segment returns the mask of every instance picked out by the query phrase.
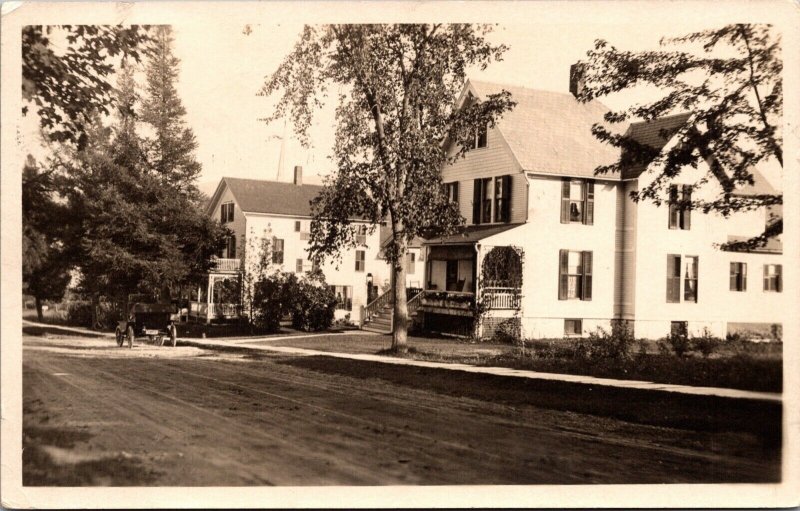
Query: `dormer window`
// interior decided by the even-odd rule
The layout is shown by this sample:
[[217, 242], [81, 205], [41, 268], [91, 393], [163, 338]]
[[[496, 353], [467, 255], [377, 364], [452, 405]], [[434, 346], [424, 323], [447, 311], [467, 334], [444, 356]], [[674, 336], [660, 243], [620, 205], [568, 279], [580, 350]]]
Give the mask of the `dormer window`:
[[225, 223], [233, 222], [234, 218], [234, 202], [228, 202], [221, 205], [221, 215], [220, 222], [224, 224]]

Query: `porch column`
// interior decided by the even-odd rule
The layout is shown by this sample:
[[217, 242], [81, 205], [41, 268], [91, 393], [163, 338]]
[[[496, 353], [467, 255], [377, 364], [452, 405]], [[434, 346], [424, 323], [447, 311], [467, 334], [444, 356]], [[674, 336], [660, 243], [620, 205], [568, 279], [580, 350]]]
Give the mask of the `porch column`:
[[209, 280], [207, 288], [206, 305], [207, 305], [206, 310], [206, 324], [210, 324], [211, 312], [211, 306], [213, 299], [214, 276], [209, 273]]

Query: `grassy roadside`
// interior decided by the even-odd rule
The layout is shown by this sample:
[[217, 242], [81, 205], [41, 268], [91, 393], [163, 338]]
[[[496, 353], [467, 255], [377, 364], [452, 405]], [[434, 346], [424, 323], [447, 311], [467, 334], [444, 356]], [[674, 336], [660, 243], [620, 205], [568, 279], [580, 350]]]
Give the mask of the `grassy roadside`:
[[552, 373], [584, 375], [605, 378], [652, 381], [659, 383], [719, 387], [768, 392], [782, 392], [782, 359], [779, 346], [753, 345], [743, 350], [724, 352], [712, 357], [677, 357], [650, 349], [638, 352], [625, 359], [581, 359], [558, 355], [546, 347], [528, 347], [524, 350], [508, 344], [476, 343], [449, 338], [432, 338], [410, 337], [408, 354], [400, 355], [390, 354], [391, 336], [355, 336], [346, 334], [299, 339], [284, 339], [264, 342], [271, 345], [304, 348], [331, 352], [383, 354], [389, 356], [400, 356], [417, 360], [502, 367]]

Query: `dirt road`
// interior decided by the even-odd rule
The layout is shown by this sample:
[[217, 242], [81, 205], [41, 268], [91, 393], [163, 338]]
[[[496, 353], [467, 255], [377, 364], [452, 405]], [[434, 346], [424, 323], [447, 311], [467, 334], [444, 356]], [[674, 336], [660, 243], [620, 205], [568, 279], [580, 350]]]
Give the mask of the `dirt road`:
[[[24, 336], [23, 379], [24, 423], [23, 479], [25, 485], [223, 485], [549, 484], [778, 481], [780, 476], [780, 447], [770, 435], [743, 427], [724, 430], [654, 426], [671, 421], [668, 410], [659, 405], [660, 420], [616, 419], [615, 414], [568, 406], [572, 396], [585, 404], [593, 389], [567, 388], [547, 393], [559, 406], [511, 398], [502, 400], [482, 392], [461, 392], [485, 380], [456, 382], [461, 389], [443, 389], [441, 377], [412, 368], [393, 368], [383, 376], [377, 364], [351, 363], [320, 357], [302, 359], [264, 354], [222, 353], [186, 347], [171, 348], [137, 345], [131, 350], [117, 348], [111, 339], [45, 334]], [[623, 399], [604, 408], [631, 406]], [[512, 388], [508, 396], [528, 391]]]

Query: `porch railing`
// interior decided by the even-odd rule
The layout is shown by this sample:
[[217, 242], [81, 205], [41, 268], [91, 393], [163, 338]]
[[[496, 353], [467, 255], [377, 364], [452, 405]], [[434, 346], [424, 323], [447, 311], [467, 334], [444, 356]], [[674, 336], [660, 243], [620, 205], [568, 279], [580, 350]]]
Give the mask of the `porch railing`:
[[484, 302], [489, 309], [517, 309], [520, 304], [521, 295], [519, 289], [508, 287], [485, 287], [483, 290]]
[[367, 305], [365, 309], [365, 320], [370, 321], [374, 315], [383, 309], [387, 304], [392, 303], [393, 299], [393, 290], [389, 289]]
[[199, 317], [200, 318], [216, 318], [221, 316], [226, 317], [236, 317], [242, 314], [242, 308], [240, 305], [231, 303], [213, 303], [209, 304], [205, 302], [190, 301], [189, 306], [189, 316]]
[[411, 298], [407, 302], [407, 310], [409, 317], [415, 315], [422, 303], [422, 298], [424, 295], [424, 291], [421, 289], [415, 289], [416, 294]]
[[216, 258], [215, 261], [214, 271], [227, 271], [234, 272], [239, 270], [240, 266], [240, 260], [233, 258]]

